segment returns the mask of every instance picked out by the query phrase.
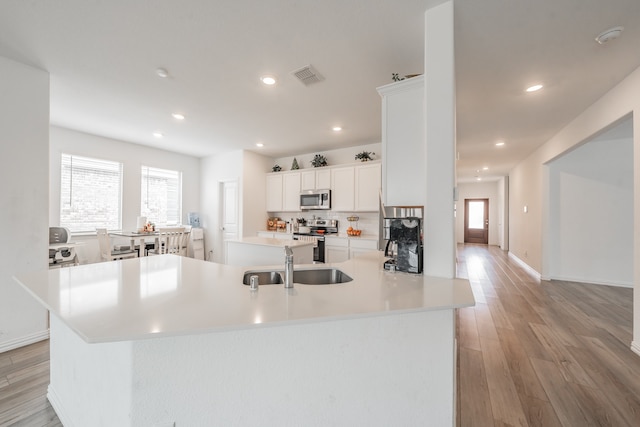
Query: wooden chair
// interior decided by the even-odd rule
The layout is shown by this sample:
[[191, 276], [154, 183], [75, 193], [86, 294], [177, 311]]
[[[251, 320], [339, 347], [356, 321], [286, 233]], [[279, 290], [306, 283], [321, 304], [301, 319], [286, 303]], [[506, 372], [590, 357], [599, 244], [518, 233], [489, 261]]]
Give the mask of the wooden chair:
[[111, 244], [110, 237], [106, 229], [100, 228], [102, 229], [96, 229], [100, 251], [101, 257], [103, 261], [111, 261], [119, 259], [134, 258], [138, 256], [136, 251], [132, 247], [128, 250], [114, 250]]
[[180, 255], [184, 234], [184, 227], [167, 227], [165, 228], [158, 228], [158, 247], [151, 251], [148, 251], [148, 255], [172, 254], [176, 254]]
[[191, 226], [185, 226], [184, 228], [184, 232], [183, 237], [181, 242], [179, 254], [182, 256], [188, 256], [188, 247], [190, 242], [190, 238]]

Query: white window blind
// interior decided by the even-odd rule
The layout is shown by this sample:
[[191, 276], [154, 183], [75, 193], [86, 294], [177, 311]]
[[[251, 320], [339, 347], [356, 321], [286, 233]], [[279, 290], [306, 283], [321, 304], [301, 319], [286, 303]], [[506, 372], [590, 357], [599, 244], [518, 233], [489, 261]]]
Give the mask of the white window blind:
[[181, 215], [181, 172], [142, 166], [141, 171], [141, 216], [145, 216], [149, 222], [159, 225], [176, 225], [180, 223]]
[[121, 228], [122, 163], [66, 154], [62, 153], [61, 162], [61, 184], [60, 225], [68, 228], [73, 232], [93, 232], [98, 228], [106, 228], [110, 230], [117, 230]]

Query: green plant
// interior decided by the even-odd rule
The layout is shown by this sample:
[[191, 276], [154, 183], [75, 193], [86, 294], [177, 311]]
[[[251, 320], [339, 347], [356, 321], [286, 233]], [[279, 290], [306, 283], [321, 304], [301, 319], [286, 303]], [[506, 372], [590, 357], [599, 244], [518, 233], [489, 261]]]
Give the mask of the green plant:
[[401, 81], [405, 79], [404, 77], [402, 78], [399, 77], [398, 73], [392, 73], [392, 80], [395, 82]]
[[373, 157], [371, 156], [375, 155], [375, 152], [374, 152], [363, 151], [355, 155], [355, 159], [357, 160], [361, 160], [362, 162], [370, 160], [373, 160]]
[[277, 164], [275, 164], [272, 168], [272, 172], [278, 172], [282, 170], [281, 166], [280, 166]]
[[294, 157], [292, 164], [291, 170], [298, 170], [299, 168], [299, 166], [296, 158]]
[[317, 153], [311, 161], [311, 165], [314, 167], [318, 167], [327, 166], [327, 160], [325, 156], [318, 154]]

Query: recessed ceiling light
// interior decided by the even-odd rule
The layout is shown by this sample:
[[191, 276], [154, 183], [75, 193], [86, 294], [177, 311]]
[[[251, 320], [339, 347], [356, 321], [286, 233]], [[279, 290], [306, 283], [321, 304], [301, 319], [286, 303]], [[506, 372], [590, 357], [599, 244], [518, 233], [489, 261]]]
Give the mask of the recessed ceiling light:
[[264, 144], [259, 142], [255, 144], [257, 145], [255, 146], [259, 147], [263, 147], [264, 145]]
[[157, 138], [163, 138], [164, 134], [162, 132], [158, 131], [154, 132], [153, 131], [153, 136]]
[[332, 128], [333, 131], [338, 132], [342, 131], [342, 127], [338, 126], [336, 126]]
[[477, 182], [478, 181], [481, 181], [483, 179], [480, 177], [476, 177]]
[[624, 29], [621, 25], [616, 27], [610, 28], [604, 31], [598, 35], [595, 39], [600, 45], [605, 44], [621, 36], [621, 34]]
[[276, 79], [274, 76], [268, 75], [267, 75], [260, 77], [260, 79], [265, 85], [273, 85], [276, 83]]
[[543, 85], [541, 84], [537, 84], [532, 86], [531, 86], [526, 89], [526, 92], [534, 92], [539, 90], [543, 88]]
[[177, 120], [184, 120], [185, 118], [185, 116], [183, 114], [179, 113], [172, 113], [173, 118], [175, 118]]
[[485, 167], [487, 166], [483, 167], [483, 170], [489, 170], [489, 167]]
[[505, 144], [505, 142], [501, 141], [500, 141], [495, 144], [495, 145], [499, 147], [502, 146], [506, 145]]
[[168, 71], [166, 69], [162, 68], [158, 68], [156, 69], [156, 73], [159, 77], [163, 78], [167, 78], [169, 75]]

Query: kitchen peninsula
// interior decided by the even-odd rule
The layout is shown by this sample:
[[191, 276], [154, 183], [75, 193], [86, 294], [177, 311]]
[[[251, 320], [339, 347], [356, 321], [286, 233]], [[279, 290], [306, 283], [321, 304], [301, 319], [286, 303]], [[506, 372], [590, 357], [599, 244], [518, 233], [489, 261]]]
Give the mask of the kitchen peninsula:
[[350, 282], [332, 285], [295, 285], [291, 290], [279, 285], [262, 285], [257, 292], [242, 284], [242, 275], [248, 268], [218, 264], [171, 255], [123, 260], [20, 275], [16, 280], [51, 312], [51, 380], [48, 397], [63, 423], [69, 426], [96, 425], [140, 426], [285, 425], [453, 425], [455, 359], [454, 354], [454, 308], [474, 305], [473, 295], [467, 280], [434, 278], [382, 270], [383, 254], [375, 251], [342, 263], [304, 266], [304, 269], [336, 267], [354, 279]]

